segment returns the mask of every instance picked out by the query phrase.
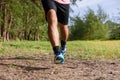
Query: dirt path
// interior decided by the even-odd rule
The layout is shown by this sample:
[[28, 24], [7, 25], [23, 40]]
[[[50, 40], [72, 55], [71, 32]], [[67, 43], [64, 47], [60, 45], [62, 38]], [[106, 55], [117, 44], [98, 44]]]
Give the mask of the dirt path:
[[81, 60], [67, 59], [64, 65], [62, 65], [54, 64], [52, 60], [49, 58], [19, 58], [21, 59], [13, 58], [0, 58], [0, 80], [120, 80], [120, 59], [114, 60]]

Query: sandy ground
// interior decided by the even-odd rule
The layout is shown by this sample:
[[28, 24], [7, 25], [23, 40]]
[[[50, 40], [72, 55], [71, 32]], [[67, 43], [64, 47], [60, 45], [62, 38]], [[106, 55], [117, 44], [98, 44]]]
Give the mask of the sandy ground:
[[72, 59], [67, 59], [63, 65], [61, 64], [54, 64], [53, 59], [52, 61], [51, 57], [47, 57], [43, 56], [44, 57], [34, 58], [14, 58], [10, 57], [6, 58], [0, 58], [0, 80], [120, 80], [120, 59], [108, 60], [94, 60], [90, 59], [88, 60], [78, 59], [80, 60]]

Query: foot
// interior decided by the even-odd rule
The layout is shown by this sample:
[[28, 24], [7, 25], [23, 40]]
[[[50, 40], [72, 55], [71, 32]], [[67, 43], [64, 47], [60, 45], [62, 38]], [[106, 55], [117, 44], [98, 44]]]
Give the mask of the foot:
[[66, 52], [66, 48], [64, 49], [62, 49], [61, 52], [63, 56], [64, 56]]
[[60, 54], [55, 56], [54, 62], [57, 64], [64, 64], [64, 57], [61, 52]]

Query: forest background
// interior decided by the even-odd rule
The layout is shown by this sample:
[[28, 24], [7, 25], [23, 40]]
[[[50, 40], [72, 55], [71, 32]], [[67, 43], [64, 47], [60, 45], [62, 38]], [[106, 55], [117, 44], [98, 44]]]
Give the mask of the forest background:
[[[43, 10], [39, 0], [36, 1], [36, 3], [34, 3], [30, 0], [0, 0], [0, 41], [4, 41], [21, 40], [30, 40], [34, 41], [38, 40], [43, 41], [47, 41], [49, 40], [47, 34], [47, 24], [45, 19]], [[120, 38], [120, 22], [119, 22], [115, 22], [110, 19], [109, 20], [109, 16], [98, 4], [98, 9], [96, 12], [98, 13], [95, 13], [95, 11], [88, 7], [88, 9], [85, 15], [81, 16], [70, 16], [69, 21], [69, 29], [70, 31], [69, 40], [119, 40]], [[76, 0], [71, 0], [71, 4], [70, 13], [71, 15], [74, 11], [72, 8], [72, 6], [76, 6]], [[115, 19], [118, 21], [120, 20], [120, 13], [117, 14], [119, 14], [117, 17], [113, 17], [113, 19]], [[118, 12], [120, 12], [119, 10], [118, 8]], [[79, 9], [78, 11], [80, 11]]]

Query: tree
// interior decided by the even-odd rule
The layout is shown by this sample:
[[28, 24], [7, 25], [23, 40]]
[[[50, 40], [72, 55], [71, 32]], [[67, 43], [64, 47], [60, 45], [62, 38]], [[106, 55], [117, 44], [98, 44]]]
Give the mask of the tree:
[[[15, 39], [20, 39], [24, 40], [22, 39], [29, 40], [39, 40], [39, 37], [42, 36], [41, 32], [45, 32], [48, 29], [44, 28], [43, 29], [43, 25], [45, 25], [45, 20], [43, 14], [44, 16], [43, 12], [42, 7], [39, 3], [39, 0], [37, 0], [36, 5], [29, 0], [16, 0], [18, 1], [10, 0], [1, 0], [0, 3], [0, 17], [3, 19], [0, 19], [1, 31], [0, 29], [1, 35], [4, 39], [4, 40]], [[5, 4], [6, 6], [2, 5]], [[46, 30], [42, 30], [45, 29], [46, 29]], [[2, 34], [4, 33], [5, 35]], [[47, 32], [46, 35], [47, 37]]]
[[103, 23], [107, 20], [108, 16], [101, 7], [102, 6], [98, 5], [97, 16], [99, 20]]
[[[46, 23], [45, 22], [44, 14], [42, 13], [44, 13], [42, 9], [42, 5], [41, 5], [39, 0], [35, 0], [37, 1], [34, 3], [30, 1], [32, 0], [0, 0], [0, 33], [2, 38], [4, 38], [4, 41], [8, 41], [12, 39], [17, 40], [15, 39], [26, 40], [48, 40]], [[74, 5], [77, 0], [71, 0]]]
[[[88, 10], [88, 14], [85, 17], [87, 19], [85, 20], [86, 28], [87, 28], [86, 38], [88, 38], [88, 39], [103, 39], [106, 38], [106, 35], [107, 35], [107, 28], [106, 25], [102, 22], [102, 20], [105, 20], [106, 16], [105, 17], [103, 16], [102, 15], [105, 15], [105, 14], [101, 14], [102, 11], [100, 11], [99, 8], [98, 11], [100, 11], [100, 13], [97, 14], [101, 14], [101, 17], [97, 15], [95, 15], [94, 11], [90, 9]], [[102, 10], [102, 9], [101, 10]]]
[[[105, 23], [108, 27], [109, 31], [108, 35], [109, 33], [109, 39], [112, 40], [116, 40], [120, 39], [120, 12], [118, 12], [118, 15], [113, 17], [113, 20], [109, 20]], [[120, 10], [119, 8], [118, 10]]]
[[74, 17], [72, 21], [74, 22], [74, 25], [71, 26], [70, 31], [70, 35], [69, 40], [79, 40], [84, 38], [84, 34], [86, 33], [86, 30], [84, 22], [80, 17], [76, 17], [75, 19]]
[[110, 33], [110, 38], [108, 39], [115, 40], [120, 40], [120, 26], [117, 28], [113, 29]]
[[[106, 18], [105, 19], [106, 16], [105, 17], [102, 15], [106, 15], [104, 14], [101, 14], [102, 11], [99, 12], [101, 13], [97, 13], [100, 15], [95, 15], [94, 11], [92, 9], [88, 8], [88, 11], [83, 18], [77, 17], [76, 16], [74, 20], [73, 18], [74, 24], [71, 29], [70, 39], [88, 39], [86, 40], [91, 39], [89, 40], [98, 39], [106, 39], [106, 37], [108, 30], [107, 32], [107, 27], [106, 26], [103, 22]], [[73, 36], [74, 34], [74, 38]]]
[[120, 39], [120, 24], [113, 22], [109, 20], [109, 22], [108, 20], [105, 24], [108, 26], [109, 30], [109, 39], [112, 40], [116, 40]]

